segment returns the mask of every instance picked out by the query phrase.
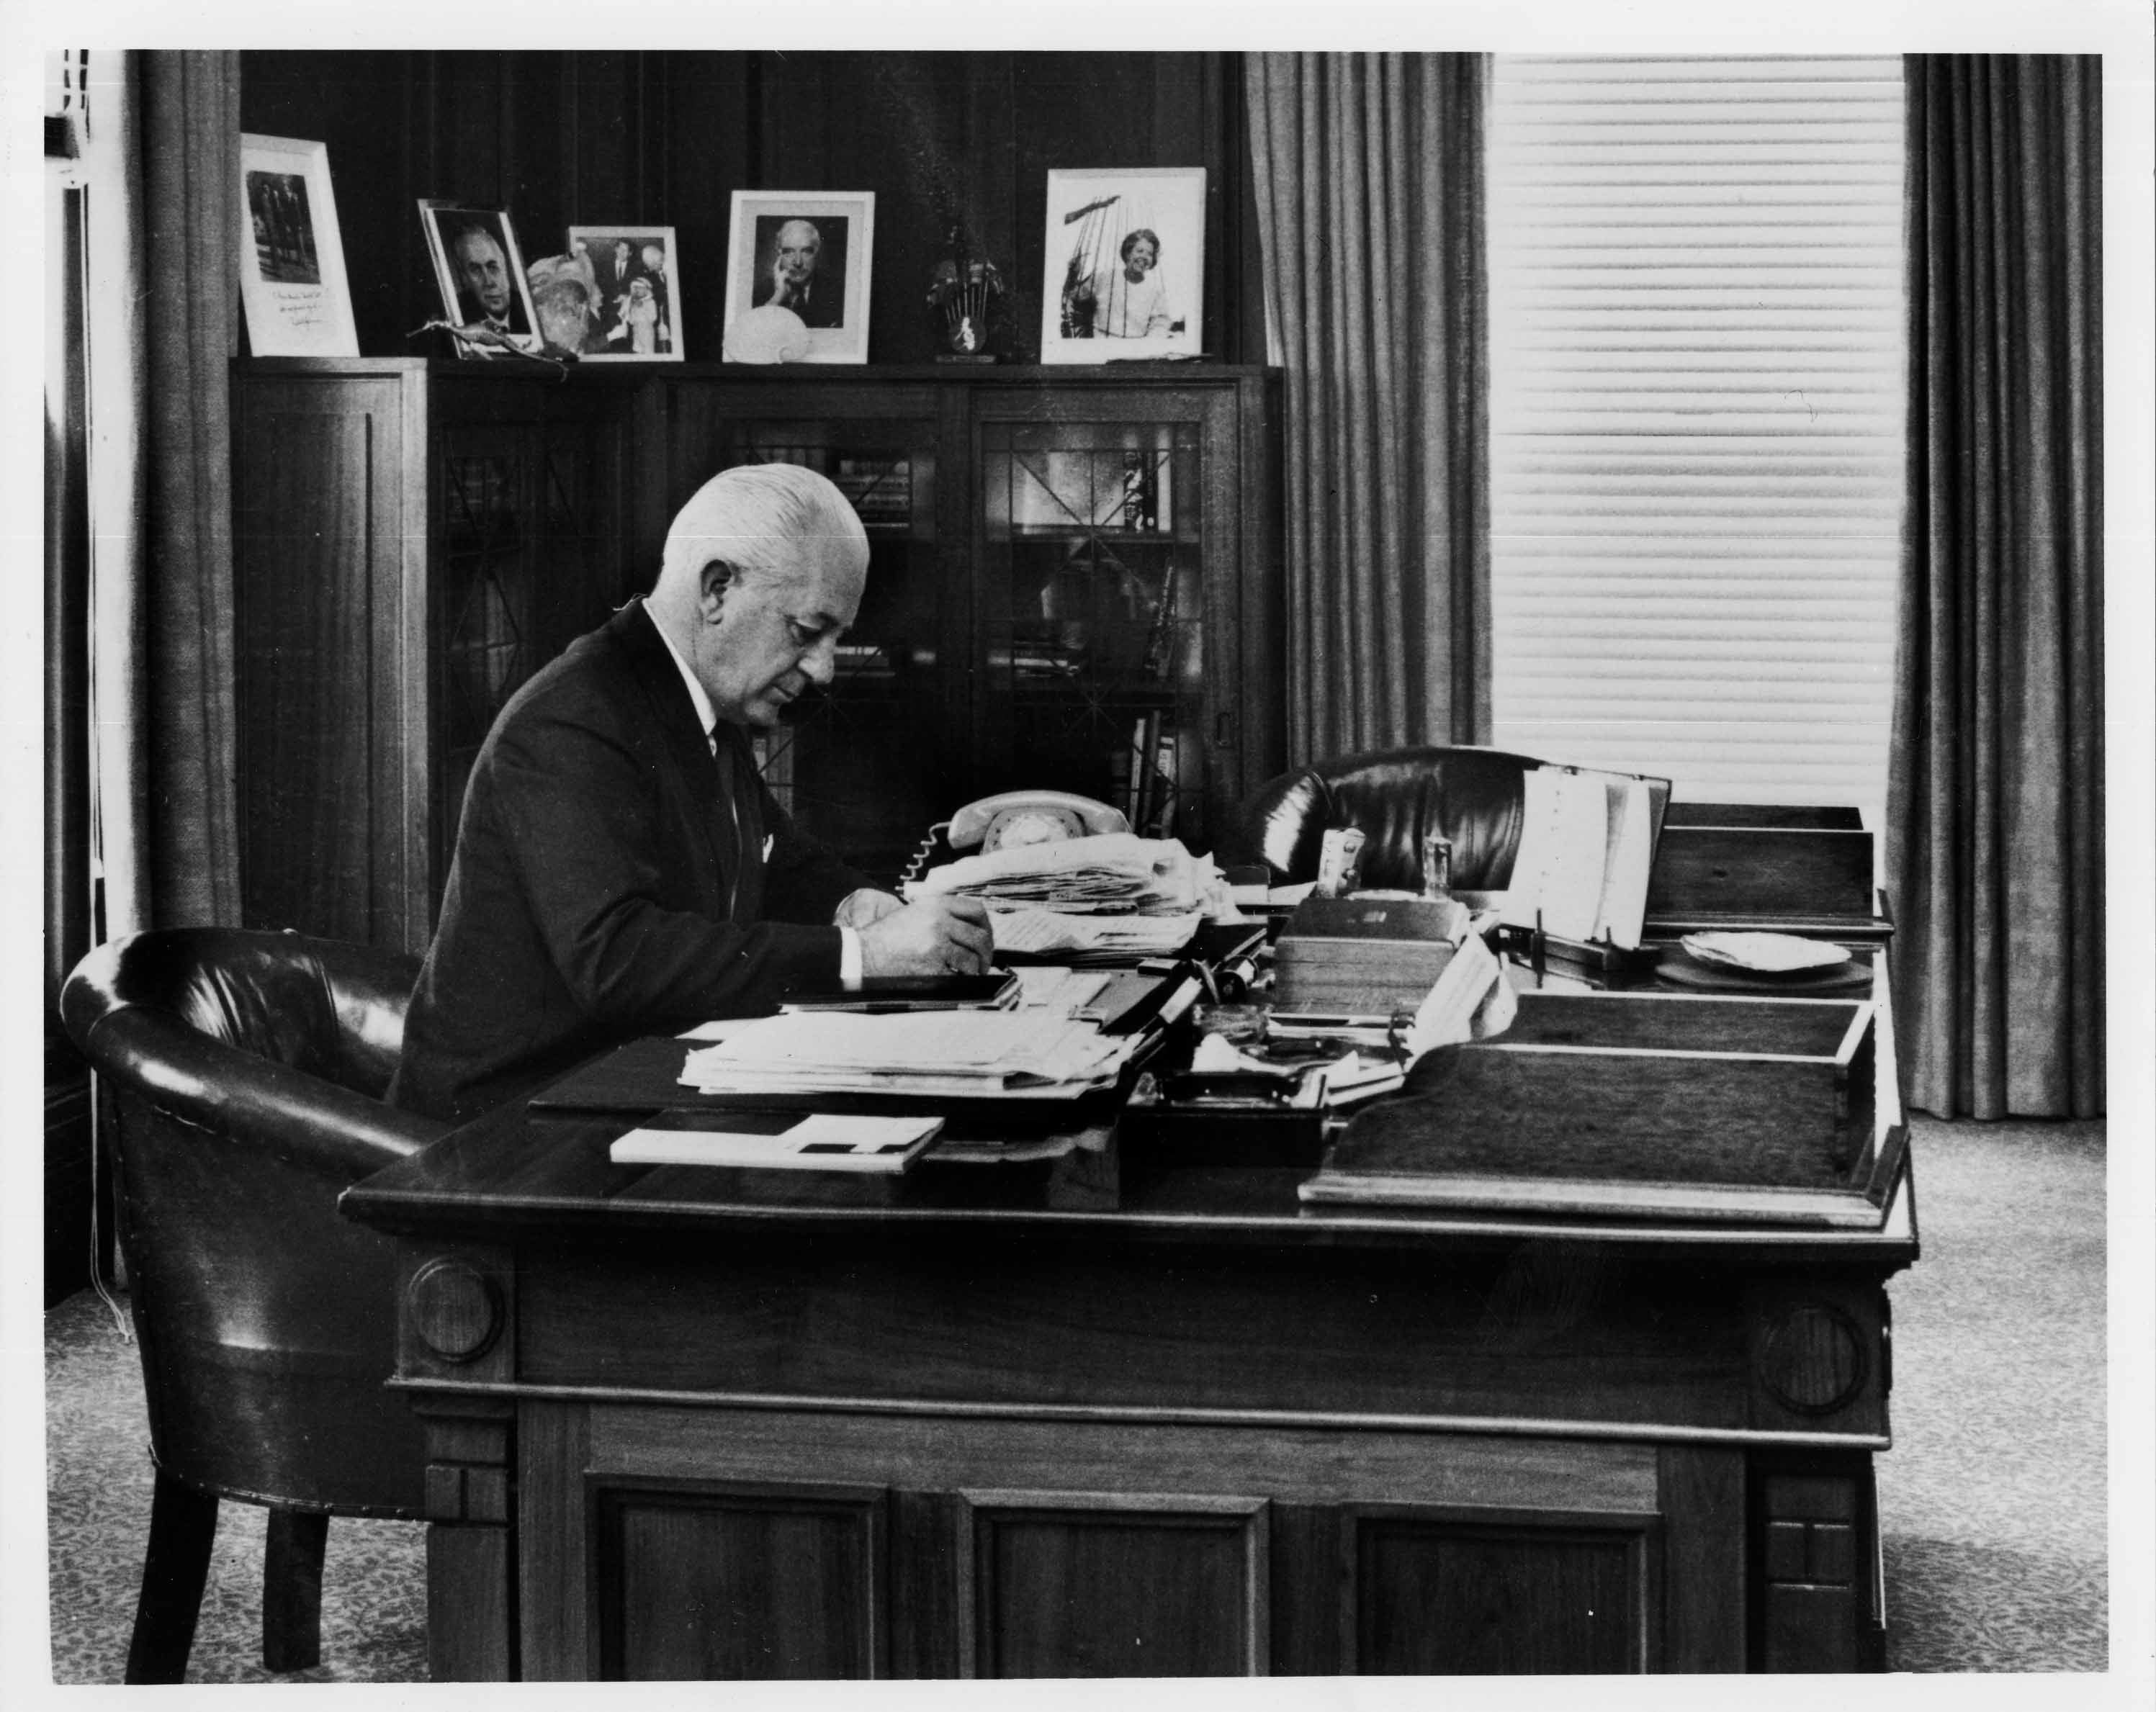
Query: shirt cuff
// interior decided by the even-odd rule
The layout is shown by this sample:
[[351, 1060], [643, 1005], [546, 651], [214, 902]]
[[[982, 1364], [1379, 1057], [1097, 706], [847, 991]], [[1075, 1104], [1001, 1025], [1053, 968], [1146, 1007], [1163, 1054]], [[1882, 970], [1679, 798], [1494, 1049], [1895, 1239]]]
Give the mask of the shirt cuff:
[[839, 930], [841, 935], [840, 982], [842, 989], [850, 992], [859, 990], [862, 981], [863, 956], [860, 934], [857, 930], [841, 925]]

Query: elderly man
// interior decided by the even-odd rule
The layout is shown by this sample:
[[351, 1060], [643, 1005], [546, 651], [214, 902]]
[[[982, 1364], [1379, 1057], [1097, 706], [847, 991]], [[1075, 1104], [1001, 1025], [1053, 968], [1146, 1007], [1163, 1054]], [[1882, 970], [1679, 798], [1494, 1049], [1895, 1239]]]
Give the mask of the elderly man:
[[457, 232], [451, 243], [451, 255], [463, 325], [480, 324], [496, 332], [521, 334], [531, 331], [521, 324], [523, 319], [502, 245], [484, 225], [468, 224]]
[[806, 219], [794, 218], [783, 223], [776, 235], [776, 249], [767, 287], [754, 300], [757, 305], [767, 304], [790, 310], [809, 328], [839, 327], [843, 320], [843, 282], [822, 280], [817, 274], [823, 240], [818, 227]]
[[901, 904], [797, 830], [757, 776], [744, 727], [773, 725], [787, 703], [833, 675], [837, 643], [859, 608], [868, 559], [865, 531], [834, 485], [798, 466], [768, 464], [728, 470], [702, 487], [673, 521], [655, 589], [577, 642], [512, 696], [483, 745], [469, 784], [439, 929], [411, 1000], [394, 1102], [458, 1122], [534, 1088], [607, 1043], [715, 1017], [762, 1011], [791, 986], [834, 988], [866, 976], [981, 971], [992, 950], [986, 912], [970, 900]]

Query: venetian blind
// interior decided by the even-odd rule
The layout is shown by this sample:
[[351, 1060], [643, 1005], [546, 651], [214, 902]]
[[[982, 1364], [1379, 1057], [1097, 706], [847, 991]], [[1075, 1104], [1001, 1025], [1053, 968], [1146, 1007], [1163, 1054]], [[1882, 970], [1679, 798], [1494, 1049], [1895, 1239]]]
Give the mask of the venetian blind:
[[1548, 759], [1664, 774], [1696, 800], [1882, 802], [1905, 433], [1902, 82], [1898, 59], [1499, 59], [1495, 61], [1489, 141], [1494, 741]]

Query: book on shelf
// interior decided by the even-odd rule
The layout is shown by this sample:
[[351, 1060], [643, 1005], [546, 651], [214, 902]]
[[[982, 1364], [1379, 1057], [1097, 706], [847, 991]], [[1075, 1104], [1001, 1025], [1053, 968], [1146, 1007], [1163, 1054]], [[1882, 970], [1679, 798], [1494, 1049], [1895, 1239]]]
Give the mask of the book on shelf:
[[1174, 732], [1160, 730], [1160, 715], [1157, 713], [1152, 715], [1155, 723], [1154, 772], [1155, 797], [1148, 835], [1163, 838], [1173, 836], [1178, 802], [1178, 749]]
[[910, 460], [903, 458], [840, 458], [831, 478], [865, 523], [910, 521], [911, 505]]
[[1142, 831], [1147, 825], [1153, 799], [1154, 777], [1153, 757], [1157, 748], [1158, 712], [1152, 710], [1135, 716], [1128, 753], [1127, 800], [1120, 804], [1132, 826]]

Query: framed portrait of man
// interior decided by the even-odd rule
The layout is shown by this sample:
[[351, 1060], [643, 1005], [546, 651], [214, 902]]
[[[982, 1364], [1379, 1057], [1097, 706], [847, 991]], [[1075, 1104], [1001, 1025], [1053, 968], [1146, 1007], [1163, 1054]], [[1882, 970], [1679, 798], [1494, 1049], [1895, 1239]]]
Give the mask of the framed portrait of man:
[[1048, 173], [1041, 355], [1044, 364], [1085, 364], [1197, 356], [1201, 352], [1206, 171], [1196, 167], [1109, 170], [1052, 170]]
[[421, 199], [419, 211], [440, 292], [444, 317], [454, 328], [481, 328], [521, 349], [536, 349], [538, 321], [520, 249], [507, 213], [443, 200]]
[[[680, 317], [680, 290], [674, 227], [614, 224], [575, 226], [567, 229], [567, 271], [587, 286], [589, 307], [580, 344], [565, 346], [588, 361], [646, 361], [684, 360]], [[550, 336], [550, 341], [562, 346], [565, 340]]]
[[357, 356], [358, 346], [324, 142], [243, 134], [240, 153], [242, 204], [247, 222], [240, 259], [240, 284], [250, 349], [257, 356]]
[[738, 191], [732, 193], [727, 269], [726, 322], [730, 351], [752, 342], [735, 337], [735, 329], [767, 320], [798, 334], [775, 341], [791, 361], [855, 364], [867, 361], [869, 289], [875, 198], [873, 193]]

